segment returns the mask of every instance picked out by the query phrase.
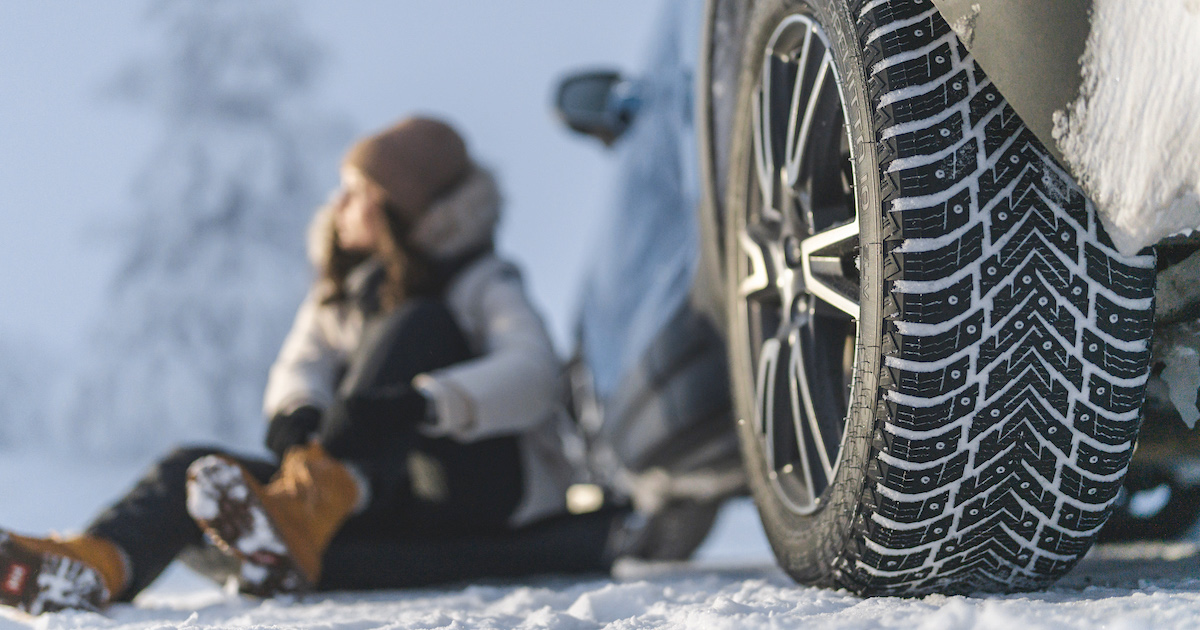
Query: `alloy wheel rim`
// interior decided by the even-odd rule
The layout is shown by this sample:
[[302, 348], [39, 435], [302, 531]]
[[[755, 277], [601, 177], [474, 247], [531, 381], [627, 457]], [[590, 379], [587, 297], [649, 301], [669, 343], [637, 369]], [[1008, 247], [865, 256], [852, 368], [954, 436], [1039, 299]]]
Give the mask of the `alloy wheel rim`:
[[855, 202], [853, 145], [846, 130], [841, 84], [824, 29], [808, 15], [790, 15], [778, 25], [765, 47], [761, 74], [753, 95], [752, 116], [753, 160], [745, 221], [737, 230], [739, 260], [737, 298], [755, 377], [755, 428], [772, 488], [783, 504], [796, 513], [809, 514], [821, 507], [821, 496], [836, 476], [850, 402], [859, 314], [858, 213]]

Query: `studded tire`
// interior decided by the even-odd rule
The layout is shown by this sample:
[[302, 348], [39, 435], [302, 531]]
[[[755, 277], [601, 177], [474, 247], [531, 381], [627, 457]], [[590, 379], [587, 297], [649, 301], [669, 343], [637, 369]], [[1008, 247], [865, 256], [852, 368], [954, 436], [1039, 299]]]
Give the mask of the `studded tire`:
[[[744, 457], [767, 535], [783, 568], [801, 583], [846, 588], [860, 594], [910, 595], [1039, 589], [1066, 573], [1087, 552], [1111, 511], [1136, 440], [1148, 366], [1153, 312], [1154, 257], [1117, 254], [1080, 189], [1024, 126], [928, 0], [759, 0], [752, 10], [744, 43], [725, 201], [726, 285], [731, 370]], [[812, 60], [827, 52], [828, 69]], [[824, 73], [836, 90], [813, 78]]]

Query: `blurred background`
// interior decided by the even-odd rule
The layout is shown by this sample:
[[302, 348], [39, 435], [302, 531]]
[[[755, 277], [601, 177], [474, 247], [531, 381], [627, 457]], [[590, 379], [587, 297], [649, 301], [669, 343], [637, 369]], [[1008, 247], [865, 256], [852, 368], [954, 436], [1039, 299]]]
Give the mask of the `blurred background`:
[[599, 145], [569, 134], [555, 121], [550, 102], [555, 81], [568, 70], [600, 66], [637, 69], [662, 0], [478, 2], [215, 0], [195, 3], [131, 0], [97, 3], [53, 1], [0, 4], [0, 453], [32, 449], [143, 458], [181, 441], [206, 440], [257, 448], [264, 428], [258, 410], [266, 372], [310, 278], [302, 243], [309, 216], [336, 184], [339, 158], [350, 141], [414, 111], [442, 115], [462, 130], [474, 155], [498, 172], [507, 202], [499, 248], [522, 264], [533, 299], [543, 308], [561, 354], [569, 352], [579, 281], [608, 202], [614, 171]]

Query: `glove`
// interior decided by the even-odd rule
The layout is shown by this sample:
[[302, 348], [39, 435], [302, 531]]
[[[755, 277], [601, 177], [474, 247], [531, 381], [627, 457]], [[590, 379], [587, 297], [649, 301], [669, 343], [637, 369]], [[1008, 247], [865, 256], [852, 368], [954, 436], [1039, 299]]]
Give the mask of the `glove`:
[[319, 428], [322, 412], [316, 407], [306, 405], [297, 408], [289, 413], [276, 414], [270, 421], [265, 441], [266, 446], [281, 460], [288, 449], [294, 446], [307, 444]]

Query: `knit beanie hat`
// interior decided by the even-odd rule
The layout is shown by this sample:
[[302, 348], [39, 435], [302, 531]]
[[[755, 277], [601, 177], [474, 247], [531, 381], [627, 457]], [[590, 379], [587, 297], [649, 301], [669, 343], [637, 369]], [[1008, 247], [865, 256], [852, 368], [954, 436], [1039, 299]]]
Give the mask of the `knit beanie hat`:
[[343, 161], [343, 165], [357, 168], [372, 181], [380, 186], [405, 219], [412, 223], [429, 208], [431, 202], [449, 191], [469, 173], [471, 168], [464, 141], [455, 130], [445, 123], [431, 118], [410, 117], [385, 130], [361, 140], [351, 147]]

